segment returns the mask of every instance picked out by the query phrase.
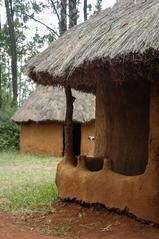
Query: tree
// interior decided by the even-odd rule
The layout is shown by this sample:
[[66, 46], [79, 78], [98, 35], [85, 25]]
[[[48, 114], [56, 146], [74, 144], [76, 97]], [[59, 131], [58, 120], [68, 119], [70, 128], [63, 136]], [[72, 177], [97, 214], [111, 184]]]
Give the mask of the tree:
[[84, 0], [84, 5], [83, 9], [84, 17], [84, 21], [88, 20], [87, 19], [87, 0]]
[[[38, 19], [39, 13], [49, 6], [42, 3], [36, 3], [36, 0], [25, 0], [25, 2], [18, 0], [5, 0], [4, 2], [5, 4], [7, 19], [6, 23], [1, 26], [1, 39], [0, 43], [1, 49], [1, 53], [0, 84], [0, 107], [4, 109], [3, 105], [5, 105], [8, 98], [8, 93], [10, 94], [12, 101], [16, 105], [21, 105], [32, 89], [35, 89], [35, 84], [31, 81], [29, 82], [27, 77], [22, 73], [22, 68], [26, 61], [35, 55], [48, 43], [55, 39], [60, 35], [56, 31]], [[49, 33], [44, 33], [44, 36], [40, 36], [37, 29], [36, 31], [31, 39], [28, 40], [26, 33], [29, 28], [28, 25], [28, 21], [31, 19], [46, 27], [49, 31]], [[16, 69], [16, 75], [14, 73]], [[10, 101], [7, 102], [10, 104]], [[16, 62], [16, 64], [13, 63]]]
[[[17, 17], [23, 19], [23, 22], [27, 23], [26, 22], [31, 19], [40, 24], [41, 25], [42, 25], [54, 35], [54, 39], [55, 37], [59, 37], [59, 34], [53, 29], [49, 26], [43, 22], [41, 20], [37, 19], [35, 15], [37, 15], [43, 11], [43, 10], [47, 8], [47, 10], [50, 6], [45, 4], [42, 2], [35, 3], [37, 2], [35, 0], [25, 0], [25, 2], [23, 2], [20, 0], [16, 0], [15, 3], [14, 8], [14, 12], [15, 12]], [[53, 3], [54, 3], [53, 0], [50, 1]]]
[[61, 0], [60, 5], [60, 12], [59, 23], [59, 27], [60, 37], [66, 30], [67, 32], [67, 1], [65, 0]]
[[11, 60], [12, 78], [13, 96], [13, 101], [16, 106], [17, 102], [17, 98], [18, 94], [17, 87], [17, 60], [16, 41], [14, 27], [13, 15], [12, 0], [5, 0], [5, 2], [6, 12], [9, 32], [10, 44], [9, 44], [11, 55]]
[[77, 8], [77, 4], [76, 0], [69, 0], [69, 28], [71, 28], [76, 25], [77, 25], [77, 19], [78, 17], [77, 12], [78, 14]]
[[[2, 56], [0, 53], [0, 111], [2, 107], [2, 70], [1, 67], [2, 69], [1, 63], [2, 65]], [[1, 18], [0, 20], [0, 37], [1, 35]], [[1, 41], [0, 44], [0, 50], [2, 46], [1, 45]]]
[[[72, 93], [71, 89], [69, 85], [68, 84], [65, 88], [66, 102], [66, 108], [65, 125], [65, 157], [68, 158], [69, 158], [74, 161], [73, 150], [73, 103], [75, 99], [72, 95]], [[69, 0], [69, 29], [77, 24], [77, 5], [76, 0]]]

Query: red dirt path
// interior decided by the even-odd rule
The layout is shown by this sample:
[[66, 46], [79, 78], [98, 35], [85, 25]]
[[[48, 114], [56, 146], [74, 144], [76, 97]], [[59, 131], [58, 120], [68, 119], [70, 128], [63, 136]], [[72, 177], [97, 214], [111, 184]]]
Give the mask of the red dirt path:
[[22, 223], [22, 225], [19, 221], [18, 223], [16, 219], [14, 216], [4, 214], [0, 214], [0, 239], [50, 239], [54, 238], [55, 239], [59, 239], [59, 237], [54, 237], [38, 235], [40, 234], [36, 232], [33, 232], [27, 227]]
[[[65, 239], [130, 239], [159, 239], [159, 228], [156, 228], [151, 225], [143, 224], [123, 215], [118, 215], [105, 209], [100, 207], [98, 208], [93, 207], [89, 208], [83, 207], [78, 204], [70, 203], [58, 202], [53, 206], [52, 213], [45, 215], [34, 214], [19, 218], [10, 215], [0, 214], [0, 239]], [[67, 236], [53, 236], [40, 235], [40, 232], [49, 230], [50, 233], [54, 227], [58, 228], [60, 224], [61, 225], [68, 225], [72, 228]]]

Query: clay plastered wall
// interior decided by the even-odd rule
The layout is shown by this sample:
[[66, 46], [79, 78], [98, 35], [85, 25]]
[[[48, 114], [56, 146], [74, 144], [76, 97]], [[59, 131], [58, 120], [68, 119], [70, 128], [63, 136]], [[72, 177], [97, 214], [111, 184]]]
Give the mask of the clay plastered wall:
[[94, 122], [83, 124], [81, 124], [81, 155], [93, 156], [94, 154], [94, 149], [95, 141], [91, 141], [87, 138], [90, 136], [94, 136], [95, 134], [95, 122], [93, 121]]
[[21, 125], [20, 145], [20, 149], [21, 153], [27, 153], [39, 155], [47, 155], [52, 156], [61, 157], [63, 152], [63, 125], [62, 123], [54, 122], [48, 123], [47, 122], [41, 123], [43, 122], [37, 123], [33, 122], [29, 122]]
[[88, 168], [85, 162], [85, 157], [79, 158], [76, 167], [69, 162], [70, 158], [64, 160], [58, 165], [56, 177], [56, 181], [58, 188], [59, 196], [63, 199], [75, 199], [81, 202], [92, 203], [99, 203], [104, 204], [107, 208], [119, 209], [135, 215], [139, 218], [142, 219], [155, 222], [159, 224], [159, 106], [159, 82], [155, 80], [151, 86], [150, 109], [149, 132], [149, 148], [148, 163], [145, 171], [143, 174], [135, 176], [126, 176], [112, 171], [112, 164], [110, 160], [105, 158], [103, 168], [100, 170], [92, 173]]
[[96, 98], [96, 136], [95, 155], [99, 157], [105, 157], [110, 159], [112, 163], [112, 168], [115, 172], [123, 174], [129, 176], [138, 175], [144, 173], [147, 164], [148, 158], [148, 149], [149, 127], [149, 113], [150, 91], [150, 83], [144, 80], [136, 81], [134, 80], [125, 82], [121, 85], [117, 84], [110, 80], [106, 79], [106, 82], [103, 77], [97, 85]]

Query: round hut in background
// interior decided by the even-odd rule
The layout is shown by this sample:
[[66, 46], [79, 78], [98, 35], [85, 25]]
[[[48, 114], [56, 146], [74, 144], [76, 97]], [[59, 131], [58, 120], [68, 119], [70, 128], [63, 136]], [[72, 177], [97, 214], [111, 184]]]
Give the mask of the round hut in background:
[[[20, 153], [26, 153], [40, 155], [45, 155], [58, 157], [62, 157], [64, 153], [65, 146], [64, 133], [64, 125], [66, 108], [66, 104], [65, 93], [63, 88], [49, 86], [38, 86], [38, 88], [31, 94], [22, 107], [18, 109], [14, 115], [13, 114], [12, 120], [20, 125]], [[93, 156], [94, 154], [94, 141], [89, 140], [89, 136], [95, 135], [95, 97], [91, 94], [82, 93], [72, 89], [72, 93], [75, 98], [74, 104], [73, 123], [73, 152], [76, 156], [81, 154]]]
[[[96, 94], [96, 117], [95, 128], [96, 132], [95, 149], [95, 154], [91, 164], [88, 158], [83, 156], [79, 157], [77, 166], [74, 165], [69, 157], [58, 165], [56, 180], [60, 198], [66, 198], [75, 199], [89, 203], [99, 203], [103, 204], [107, 207], [131, 213], [142, 219], [159, 223], [159, 0], [150, 0], [146, 1], [140, 0], [135, 1], [133, 0], [125, 1], [123, 0], [86, 21], [68, 31], [43, 52], [29, 62], [26, 66], [26, 74], [39, 83], [53, 85], [59, 84], [87, 92], [91, 92]], [[78, 44], [71, 44], [74, 42]]]

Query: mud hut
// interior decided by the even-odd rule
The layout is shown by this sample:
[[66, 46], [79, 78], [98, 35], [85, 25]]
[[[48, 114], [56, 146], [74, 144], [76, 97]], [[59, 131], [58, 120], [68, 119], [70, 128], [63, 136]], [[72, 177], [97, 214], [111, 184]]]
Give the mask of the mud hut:
[[[66, 102], [64, 90], [63, 88], [48, 86], [38, 86], [37, 90], [33, 92], [22, 107], [18, 109], [16, 113], [13, 115], [12, 120], [17, 123], [21, 125], [20, 136], [20, 153], [27, 153], [39, 155], [47, 155], [51, 156], [62, 157], [64, 152], [65, 145], [64, 134], [64, 126], [66, 106]], [[91, 94], [87, 94], [78, 92], [73, 89], [73, 95], [75, 98], [74, 104], [73, 125], [73, 149], [74, 155], [84, 154], [87, 155], [93, 155], [94, 151], [94, 141], [89, 140], [89, 136], [95, 135], [95, 97]]]
[[[100, 203], [105, 205], [106, 207], [128, 212], [142, 219], [159, 223], [159, 0], [153, 0], [145, 1], [139, 0], [135, 1], [122, 1], [111, 8], [104, 10], [99, 14], [80, 25], [76, 26], [67, 32], [47, 49], [28, 63], [26, 67], [26, 73], [34, 80], [39, 83], [53, 85], [59, 84], [87, 92], [91, 92], [96, 93], [96, 121], [95, 126], [96, 130], [95, 151], [94, 158], [88, 158], [81, 155], [78, 159], [77, 166], [72, 163], [71, 157], [67, 157], [63, 162], [59, 164], [56, 177], [59, 194], [61, 198], [68, 198], [91, 203]], [[74, 46], [73, 42], [77, 42]]]

